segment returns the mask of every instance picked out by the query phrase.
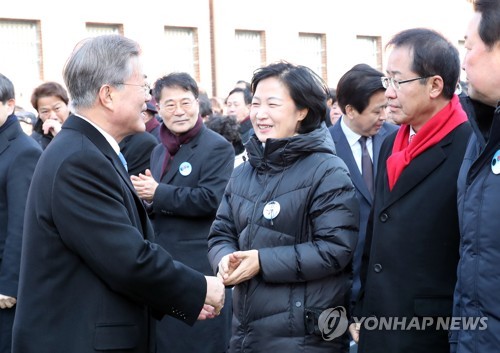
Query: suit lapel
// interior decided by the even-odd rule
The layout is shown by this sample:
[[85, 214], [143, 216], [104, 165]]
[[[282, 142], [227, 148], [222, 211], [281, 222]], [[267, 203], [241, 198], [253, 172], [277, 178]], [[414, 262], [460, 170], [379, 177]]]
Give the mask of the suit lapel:
[[113, 165], [122, 179], [127, 185], [131, 191], [135, 194], [135, 190], [125, 169], [118, 156], [106, 139], [97, 129], [85, 120], [75, 116], [70, 116], [62, 127], [65, 128], [74, 129], [81, 132], [88, 137]]
[[[450, 143], [449, 135], [447, 138], [415, 158], [411, 162], [403, 171], [398, 179], [391, 192], [385, 193], [387, 196], [385, 207], [389, 206], [401, 198], [413, 189], [418, 184], [428, 177], [434, 170], [446, 160], [447, 156], [443, 148], [446, 145]], [[385, 175], [385, 180], [384, 184], [388, 189], [387, 175]]]
[[385, 138], [389, 133], [387, 126], [388, 123], [384, 122], [384, 123], [381, 128], [377, 134], [373, 136], [372, 140], [373, 146], [373, 160], [374, 176], [377, 176], [379, 158], [381, 145]]
[[160, 181], [161, 179], [161, 171], [166, 154], [166, 150], [165, 146], [161, 143], [153, 150], [151, 157], [150, 165], [151, 167], [151, 172], [153, 177], [156, 181]]
[[372, 198], [354, 158], [351, 148], [341, 128], [339, 120], [334, 126], [332, 136], [333, 137], [337, 153], [343, 160], [349, 169], [352, 181], [354, 185], [367, 201], [370, 205], [372, 202]]
[[189, 142], [181, 146], [181, 147], [174, 157], [169, 170], [161, 180], [163, 182], [169, 184], [175, 176], [179, 173], [179, 168], [183, 162], [187, 162], [191, 159], [194, 153], [193, 149], [198, 143], [206, 128], [203, 126], [197, 136], [196, 136]]

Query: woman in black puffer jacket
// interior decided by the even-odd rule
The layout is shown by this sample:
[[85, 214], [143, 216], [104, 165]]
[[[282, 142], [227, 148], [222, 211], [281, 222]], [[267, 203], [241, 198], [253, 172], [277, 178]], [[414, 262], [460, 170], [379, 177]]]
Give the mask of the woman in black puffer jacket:
[[[357, 239], [358, 223], [358, 204], [347, 168], [341, 159], [337, 157], [331, 135], [322, 122], [326, 112], [327, 89], [319, 77], [306, 67], [281, 62], [256, 70], [252, 81], [253, 101], [250, 115], [255, 133], [246, 145], [249, 160], [234, 170], [209, 235], [209, 259], [214, 269], [227, 286], [234, 285], [233, 324], [230, 352], [348, 352], [345, 310], [348, 304], [351, 281], [351, 261]], [[332, 314], [340, 317], [332, 319]]]

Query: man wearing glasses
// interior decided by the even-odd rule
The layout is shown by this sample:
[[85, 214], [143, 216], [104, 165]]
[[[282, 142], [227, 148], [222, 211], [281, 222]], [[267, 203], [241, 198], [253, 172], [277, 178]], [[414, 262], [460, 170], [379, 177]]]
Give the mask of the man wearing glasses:
[[[397, 124], [401, 125], [400, 129], [385, 140], [381, 147], [373, 206], [368, 228], [361, 275], [362, 288], [354, 310], [354, 318], [371, 318], [369, 327], [360, 323], [351, 325], [352, 336], [359, 341], [359, 353], [423, 352], [449, 353], [448, 332], [445, 327], [437, 325], [438, 319], [445, 320], [451, 316], [453, 295], [458, 258], [459, 230], [456, 202], [457, 192], [456, 181], [471, 129], [455, 91], [459, 78], [460, 66], [458, 50], [441, 35], [429, 29], [411, 29], [396, 34], [387, 45], [392, 48], [386, 68], [387, 76], [382, 78], [388, 101], [388, 113]], [[373, 326], [373, 319], [380, 323], [392, 320], [392, 324]]]
[[154, 352], [154, 318], [160, 319], [167, 314], [193, 326], [197, 319], [213, 318], [220, 310], [224, 301], [224, 285], [217, 277], [204, 275], [174, 260], [168, 252], [153, 242], [154, 233], [146, 212], [127, 174], [125, 161], [120, 158], [119, 142], [126, 136], [146, 130], [141, 114], [151, 96], [145, 86], [139, 44], [118, 34], [90, 38], [79, 44], [64, 67], [64, 78], [72, 99], [74, 114], [67, 119], [57, 137], [43, 153], [35, 170], [28, 195], [24, 225], [17, 309], [14, 321], [12, 353], [84, 353], [105, 351], [139, 353]]
[[[153, 94], [163, 123], [160, 128], [160, 143], [152, 152], [150, 162], [152, 170], [131, 179], [138, 194], [148, 205], [158, 243], [170, 252], [174, 258], [207, 275], [213, 274], [208, 258], [208, 234], [234, 165], [234, 150], [231, 144], [223, 137], [205, 126], [199, 113], [199, 89], [194, 79], [188, 73], [172, 73], [158, 79], [154, 85]], [[197, 323], [193, 328], [166, 316], [157, 326], [157, 353], [194, 352], [226, 352], [230, 334], [231, 306], [231, 290], [228, 288], [223, 311], [216, 319]]]

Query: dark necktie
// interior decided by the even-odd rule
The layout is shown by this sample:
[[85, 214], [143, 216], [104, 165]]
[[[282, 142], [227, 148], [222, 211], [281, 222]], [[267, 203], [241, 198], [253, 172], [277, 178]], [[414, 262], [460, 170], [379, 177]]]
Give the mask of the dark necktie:
[[371, 195], [373, 196], [373, 180], [374, 182], [373, 173], [373, 164], [367, 149], [366, 144], [367, 136], [362, 136], [359, 140], [360, 146], [361, 144], [362, 154], [361, 164], [362, 166], [362, 175], [365, 182]]
[[120, 151], [118, 155], [120, 159], [120, 160], [122, 163], [126, 171], [128, 172], [128, 168], [126, 160], [124, 156]]

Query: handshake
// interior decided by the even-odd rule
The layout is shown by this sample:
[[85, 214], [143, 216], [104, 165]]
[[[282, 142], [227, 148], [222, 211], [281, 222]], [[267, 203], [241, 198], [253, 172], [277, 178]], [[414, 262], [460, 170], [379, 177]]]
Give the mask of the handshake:
[[222, 281], [218, 277], [212, 276], [205, 276], [207, 284], [207, 289], [206, 294], [205, 303], [198, 317], [198, 320], [202, 320], [209, 319], [213, 318], [219, 315], [224, 305], [225, 299], [225, 287]]

